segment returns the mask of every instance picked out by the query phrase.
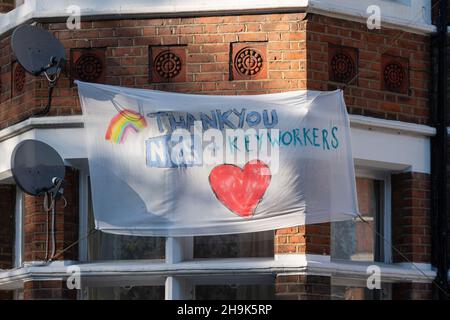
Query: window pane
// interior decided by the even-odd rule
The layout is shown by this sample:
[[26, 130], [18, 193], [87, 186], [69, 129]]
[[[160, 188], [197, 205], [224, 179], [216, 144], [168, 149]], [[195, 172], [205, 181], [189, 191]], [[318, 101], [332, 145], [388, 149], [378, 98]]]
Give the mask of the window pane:
[[[101, 232], [97, 232], [89, 237], [88, 246], [88, 261], [105, 260], [127, 260], [150, 259], [165, 259], [165, 237], [144, 237], [109, 234]], [[94, 229], [94, 219], [90, 188], [90, 184], [89, 183], [89, 203], [88, 222], [89, 230]]]
[[0, 192], [2, 192], [2, 198], [0, 202], [0, 269], [10, 269], [15, 266], [14, 260], [15, 242], [15, 206], [14, 206], [16, 195], [16, 190], [15, 186], [11, 185], [2, 185]]
[[273, 257], [274, 253], [274, 231], [264, 231], [266, 232], [249, 233], [213, 236], [194, 237], [194, 258], [227, 258], [250, 257]]
[[331, 299], [334, 300], [388, 300], [392, 299], [392, 284], [388, 283], [381, 283], [381, 289], [369, 289], [365, 286], [363, 281], [359, 284], [351, 284], [355, 281], [348, 280], [349, 284], [345, 284], [346, 280], [344, 279], [339, 279], [338, 284], [334, 284], [335, 280], [332, 280], [331, 293]]
[[274, 285], [196, 285], [195, 288], [195, 300], [234, 300], [239, 299], [252, 300], [262, 300], [273, 299], [275, 298], [274, 291]]
[[164, 259], [165, 253], [164, 238], [147, 237], [127, 236], [108, 234], [99, 232], [91, 236], [89, 244], [89, 261], [102, 260], [127, 260], [150, 259]]
[[384, 227], [382, 204], [383, 203], [382, 194], [383, 185], [381, 181], [372, 179], [362, 178], [356, 178], [358, 201], [360, 213], [365, 222], [358, 218], [351, 221], [333, 222], [331, 225], [331, 235], [332, 239], [331, 250], [331, 258], [336, 259], [359, 261], [383, 261], [384, 252], [383, 251], [384, 242], [382, 238]]
[[88, 298], [91, 300], [164, 300], [164, 286], [133, 286], [127, 287], [107, 287], [89, 288], [88, 290], [89, 294]]

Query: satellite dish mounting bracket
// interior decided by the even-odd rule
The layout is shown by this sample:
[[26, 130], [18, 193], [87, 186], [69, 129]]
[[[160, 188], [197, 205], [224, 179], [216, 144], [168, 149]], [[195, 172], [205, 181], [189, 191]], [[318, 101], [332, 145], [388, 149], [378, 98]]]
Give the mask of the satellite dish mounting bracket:
[[[44, 75], [48, 82], [48, 93], [47, 104], [45, 108], [41, 111], [33, 115], [36, 117], [40, 116], [44, 116], [48, 114], [51, 108], [52, 96], [54, 87], [55, 87], [61, 71], [61, 66], [65, 61], [62, 59], [57, 60], [56, 57], [52, 56], [48, 65], [44, 67], [40, 70], [34, 74], [35, 76]], [[53, 76], [47, 75], [47, 70], [54, 67], [56, 68], [56, 72]]]

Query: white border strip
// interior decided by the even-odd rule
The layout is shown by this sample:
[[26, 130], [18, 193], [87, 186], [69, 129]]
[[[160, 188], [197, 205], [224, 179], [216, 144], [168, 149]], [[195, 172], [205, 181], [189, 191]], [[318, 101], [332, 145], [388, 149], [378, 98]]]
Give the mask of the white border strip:
[[[32, 265], [7, 271], [0, 272], [0, 289], [9, 289], [22, 286], [23, 281], [38, 280], [64, 279], [72, 274], [68, 266], [76, 266], [80, 273], [82, 281], [90, 278], [99, 281], [122, 277], [131, 281], [135, 278], [169, 276], [213, 276], [236, 275], [273, 275], [306, 274], [339, 277], [364, 280], [368, 278], [367, 268], [373, 264], [380, 268], [381, 281], [386, 282], [420, 282], [429, 283], [435, 279], [436, 273], [429, 264], [384, 264], [372, 262], [328, 262], [313, 255], [294, 255], [286, 259], [260, 258], [216, 259], [200, 259], [169, 264], [161, 260], [119, 261], [99, 262], [80, 264], [69, 261], [60, 261], [51, 263], [47, 265]], [[416, 268], [420, 268], [420, 272]]]
[[395, 131], [399, 133], [404, 133], [414, 135], [426, 136], [430, 137], [436, 135], [436, 128], [430, 126], [392, 120], [388, 120], [358, 115], [349, 115], [351, 124], [351, 126], [357, 127], [364, 127], [370, 129], [385, 129]]
[[29, 118], [23, 121], [8, 127], [4, 129], [0, 130], [0, 142], [4, 141], [28, 131], [35, 129], [44, 128], [54, 129], [57, 128], [81, 128], [84, 126], [83, 119], [81, 115], [75, 116], [66, 116], [44, 117]]
[[[84, 128], [83, 115], [76, 115], [74, 116], [64, 116], [44, 117], [30, 118], [19, 123], [13, 125], [4, 129], [0, 130], [0, 142], [4, 141], [28, 131], [35, 129], [39, 129], [46, 128], [50, 129], [61, 128]], [[427, 136], [427, 137], [436, 135], [436, 129], [433, 127], [398, 121], [387, 120], [357, 115], [349, 115], [350, 121], [352, 127], [361, 127], [371, 129], [381, 129], [394, 131], [411, 135]]]

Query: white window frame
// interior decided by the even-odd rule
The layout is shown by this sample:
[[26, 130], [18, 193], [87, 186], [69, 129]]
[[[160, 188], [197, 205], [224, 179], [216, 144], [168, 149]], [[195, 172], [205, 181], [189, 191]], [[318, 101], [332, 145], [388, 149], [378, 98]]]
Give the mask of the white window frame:
[[14, 234], [14, 251], [13, 266], [14, 268], [21, 267], [23, 262], [23, 193], [20, 188], [16, 186], [15, 203], [15, 219], [14, 223], [15, 227]]
[[[367, 284], [366, 279], [356, 279], [340, 277], [332, 277], [330, 283], [331, 288], [330, 289], [332, 292], [332, 287], [334, 286], [364, 288], [366, 288]], [[381, 289], [384, 290], [383, 286], [389, 288], [387, 292], [383, 292], [386, 294], [386, 298], [383, 300], [392, 300], [392, 282], [387, 281], [383, 281], [381, 285]], [[333, 301], [333, 296], [331, 298]]]

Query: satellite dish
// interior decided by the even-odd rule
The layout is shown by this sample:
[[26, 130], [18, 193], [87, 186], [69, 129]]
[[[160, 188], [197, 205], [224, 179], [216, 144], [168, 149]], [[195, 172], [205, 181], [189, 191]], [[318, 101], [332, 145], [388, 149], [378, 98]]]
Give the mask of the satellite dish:
[[48, 102], [46, 108], [34, 115], [35, 116], [45, 115], [49, 112], [51, 105], [53, 91], [66, 60], [65, 50], [60, 41], [49, 32], [41, 28], [35, 26], [23, 25], [14, 30], [11, 39], [11, 46], [13, 52], [21, 66], [28, 72], [36, 76], [44, 75], [48, 81]]
[[17, 145], [13, 151], [11, 159], [11, 165], [13, 177], [17, 184], [25, 193], [36, 196], [52, 191], [64, 179], [65, 173], [65, 168], [63, 160], [55, 149], [43, 142], [35, 140], [24, 140]]
[[12, 50], [18, 61], [26, 71], [36, 76], [40, 75], [45, 72], [49, 76], [54, 75], [58, 73], [58, 66], [62, 64], [66, 59], [65, 51], [64, 47], [58, 39], [54, 37], [51, 33], [41, 28], [34, 26], [24, 25], [15, 29], [12, 35], [11, 42]]

